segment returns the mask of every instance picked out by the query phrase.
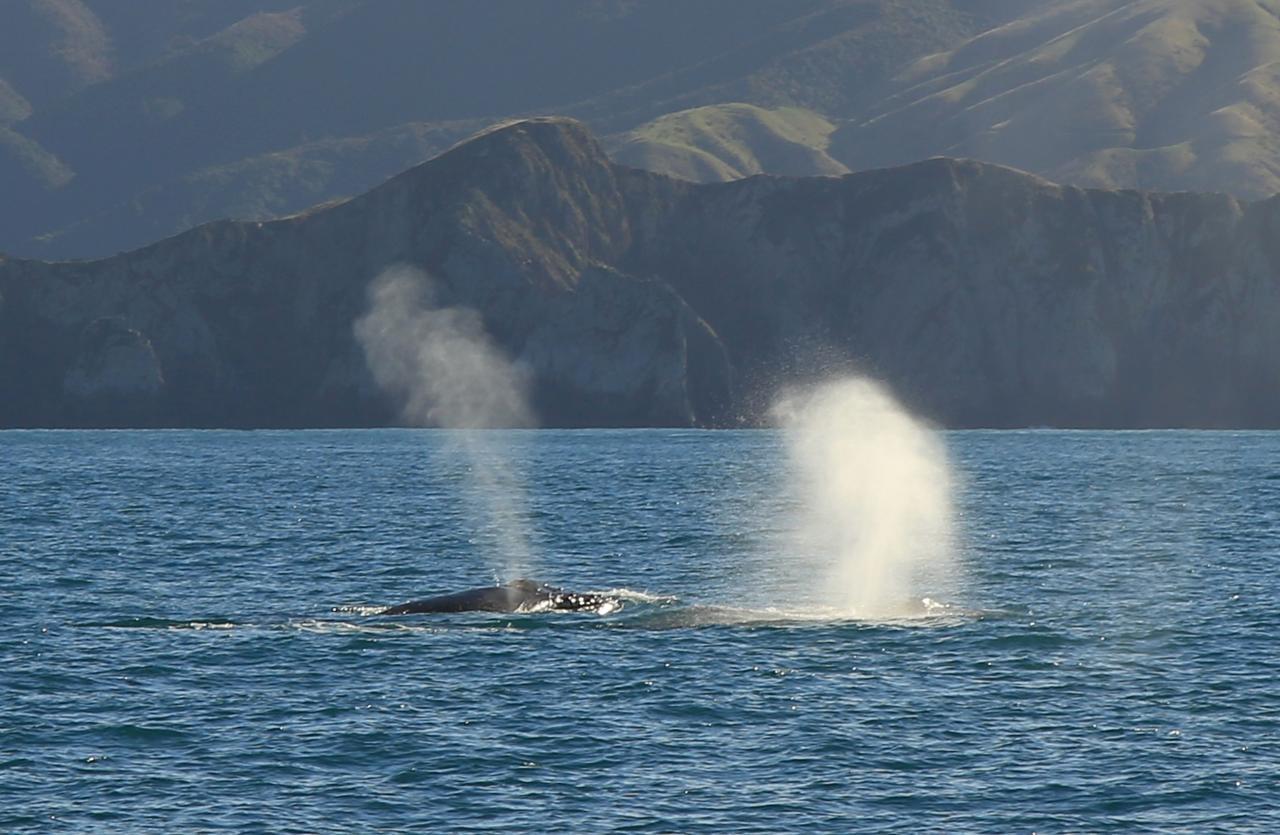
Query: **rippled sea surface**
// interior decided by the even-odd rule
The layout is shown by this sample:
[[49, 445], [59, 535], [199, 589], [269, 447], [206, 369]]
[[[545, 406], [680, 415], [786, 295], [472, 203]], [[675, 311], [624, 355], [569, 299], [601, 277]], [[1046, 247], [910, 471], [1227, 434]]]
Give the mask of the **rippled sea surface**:
[[[481, 441], [442, 432], [4, 432], [0, 446], [0, 831], [394, 831], [849, 832], [1280, 831], [1280, 433], [954, 433], [944, 436], [957, 476], [962, 572], [934, 612], [899, 622], [815, 616], [771, 595], [792, 568], [782, 534], [799, 498], [786, 487], [785, 449], [777, 433], [630, 431], [487, 433]], [[376, 616], [377, 606], [488, 583], [514, 571], [576, 589], [626, 589], [626, 606], [616, 614]]]

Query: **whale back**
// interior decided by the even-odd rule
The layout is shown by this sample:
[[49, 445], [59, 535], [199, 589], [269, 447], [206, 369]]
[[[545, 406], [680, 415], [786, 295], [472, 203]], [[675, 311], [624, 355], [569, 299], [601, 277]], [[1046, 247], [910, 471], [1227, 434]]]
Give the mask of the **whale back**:
[[612, 612], [621, 606], [620, 602], [598, 595], [569, 592], [564, 589], [526, 579], [517, 579], [501, 585], [478, 588], [406, 602], [383, 610], [380, 614], [389, 615], [483, 611], [509, 613], [520, 611], [543, 611], [548, 610], [571, 611], [591, 610], [604, 612], [606, 604], [614, 604], [607, 608]]

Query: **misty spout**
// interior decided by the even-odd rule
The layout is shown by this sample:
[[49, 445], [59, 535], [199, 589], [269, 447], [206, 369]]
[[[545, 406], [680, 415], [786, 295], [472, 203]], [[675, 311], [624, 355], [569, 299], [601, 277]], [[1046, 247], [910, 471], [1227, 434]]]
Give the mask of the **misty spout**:
[[407, 267], [395, 267], [383, 272], [369, 287], [369, 309], [355, 324], [355, 332], [377, 385], [398, 400], [402, 420], [414, 426], [466, 429], [529, 427], [536, 424], [527, 399], [528, 380], [490, 338], [478, 313], [471, 308], [435, 306], [435, 290], [423, 272]]
[[355, 334], [364, 351], [369, 370], [380, 387], [399, 402], [401, 419], [409, 425], [457, 430], [451, 437], [453, 452], [468, 463], [463, 488], [476, 538], [494, 571], [512, 578], [533, 568], [524, 487], [499, 434], [479, 430], [530, 427], [536, 424], [527, 400], [527, 379], [490, 338], [477, 311], [468, 308], [435, 306], [435, 290], [425, 273], [405, 266], [385, 270], [369, 286], [369, 309], [355, 324]]
[[774, 414], [785, 433], [792, 473], [801, 504], [793, 525], [793, 548], [822, 602], [859, 617], [892, 617], [918, 610], [922, 596], [946, 595], [954, 574], [954, 540], [953, 481], [945, 449], [939, 437], [901, 407], [882, 386], [864, 379], [847, 379], [787, 394], [775, 404]]

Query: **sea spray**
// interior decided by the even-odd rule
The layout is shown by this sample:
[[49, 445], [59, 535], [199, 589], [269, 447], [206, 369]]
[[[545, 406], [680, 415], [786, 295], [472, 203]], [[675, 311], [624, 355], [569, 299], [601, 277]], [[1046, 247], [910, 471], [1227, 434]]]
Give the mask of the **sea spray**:
[[400, 402], [400, 417], [407, 425], [457, 430], [448, 436], [468, 462], [467, 496], [473, 507], [472, 516], [485, 521], [494, 552], [489, 558], [496, 572], [510, 578], [527, 573], [531, 563], [523, 487], [502, 446], [502, 438], [488, 429], [534, 426], [535, 420], [527, 399], [527, 379], [490, 338], [477, 311], [468, 308], [439, 306], [433, 282], [421, 271], [404, 265], [386, 269], [369, 285], [369, 310], [355, 323], [355, 333], [377, 384]]
[[952, 492], [953, 482], [945, 448], [939, 437], [909, 413], [879, 383], [851, 377], [785, 393], [774, 406], [774, 414], [785, 435], [799, 506], [792, 528], [791, 551], [812, 587], [810, 594], [842, 612], [868, 618], [899, 617], [923, 610], [923, 596], [946, 596], [955, 574]]
[[378, 385], [402, 401], [401, 417], [413, 426], [470, 429], [525, 427], [535, 424], [527, 399], [527, 380], [488, 335], [479, 314], [470, 308], [437, 306], [435, 288], [423, 271], [399, 265], [382, 272], [369, 287], [369, 311], [355, 323], [355, 331]]

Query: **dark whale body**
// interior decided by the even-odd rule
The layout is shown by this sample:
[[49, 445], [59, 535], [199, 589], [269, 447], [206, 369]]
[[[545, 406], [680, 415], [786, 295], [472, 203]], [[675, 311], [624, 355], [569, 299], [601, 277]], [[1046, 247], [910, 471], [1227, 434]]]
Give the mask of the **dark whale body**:
[[476, 588], [454, 593], [407, 602], [386, 609], [378, 614], [389, 615], [478, 611], [508, 613], [550, 611], [584, 611], [605, 614], [622, 608], [621, 600], [605, 595], [577, 593], [529, 580], [522, 579], [495, 586]]

